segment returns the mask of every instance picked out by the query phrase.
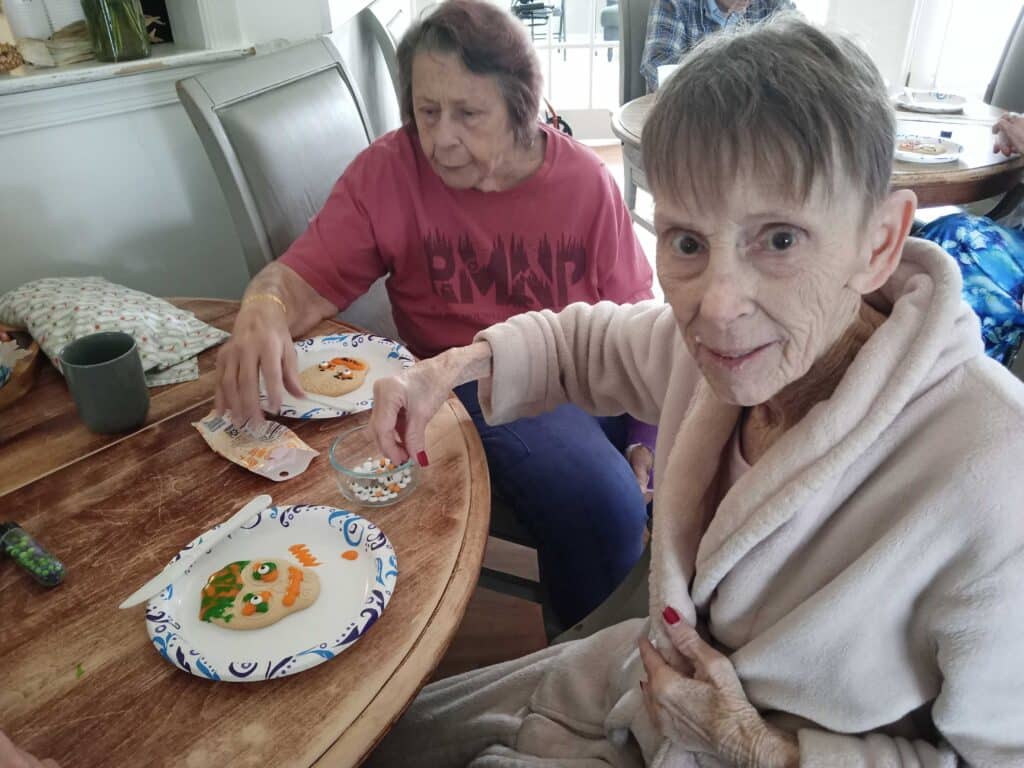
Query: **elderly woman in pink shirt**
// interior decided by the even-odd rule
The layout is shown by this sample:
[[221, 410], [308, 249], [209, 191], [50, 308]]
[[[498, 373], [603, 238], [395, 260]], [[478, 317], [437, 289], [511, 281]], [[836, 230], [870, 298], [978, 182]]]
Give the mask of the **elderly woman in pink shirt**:
[[[538, 122], [541, 76], [537, 57], [523, 28], [509, 13], [481, 0], [448, 0], [410, 29], [398, 49], [404, 127], [380, 138], [351, 162], [307, 230], [281, 258], [254, 278], [245, 295], [232, 337], [219, 354], [216, 406], [239, 422], [259, 418], [258, 372], [266, 379], [271, 412], [275, 412], [285, 390], [301, 395], [292, 341], [353, 302], [384, 274], [399, 334], [417, 356], [428, 357], [470, 342], [478, 331], [527, 310], [561, 309], [574, 302], [635, 302], [651, 298], [652, 271], [637, 242], [618, 187], [597, 156], [571, 138]], [[456, 391], [479, 427], [497, 495], [505, 498], [538, 544], [540, 567], [560, 623], [566, 627], [581, 618], [611, 592], [641, 554], [647, 519], [645, 494], [651, 450], [633, 446], [631, 468], [622, 451], [637, 441], [627, 417], [596, 419], [573, 406], [497, 427], [487, 426], [480, 412], [474, 382]], [[423, 444], [409, 444], [409, 454], [428, 464]]]

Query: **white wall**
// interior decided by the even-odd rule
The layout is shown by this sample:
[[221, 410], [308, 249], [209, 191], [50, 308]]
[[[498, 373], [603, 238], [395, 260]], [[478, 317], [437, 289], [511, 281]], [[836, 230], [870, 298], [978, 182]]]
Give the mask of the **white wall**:
[[926, 0], [927, 13], [922, 13], [912, 53], [909, 85], [918, 88], [935, 88], [961, 94], [970, 98], [981, 99], [992, 77], [1021, 8], [1021, 0], [986, 0], [982, 14], [975, 0]]
[[902, 87], [909, 63], [909, 52], [913, 29], [917, 21], [918, 6], [923, 0], [830, 0], [826, 25], [846, 32], [857, 38], [865, 47], [888, 82], [891, 88]]
[[0, 154], [4, 159], [4, 172], [0, 187], [0, 293], [41, 276], [98, 275], [159, 295], [238, 297], [247, 279], [243, 258], [223, 196], [193, 128], [179, 104], [9, 135], [0, 139]]
[[0, 11], [0, 42], [13, 43], [14, 39], [13, 34], [7, 21], [3, 13]]
[[[239, 297], [249, 278], [230, 214], [208, 159], [189, 120], [174, 94], [174, 80], [200, 71], [195, 67], [188, 70], [171, 70], [0, 97], [0, 293], [37, 277], [69, 275], [100, 275], [158, 295]], [[238, 28], [231, 33], [250, 43], [266, 43], [286, 38], [303, 39], [329, 30], [326, 0], [235, 0]]]
[[[318, 34], [324, 34], [330, 32], [329, 4], [326, 0], [255, 0], [235, 0], [244, 38], [253, 43], [275, 40], [298, 40]], [[348, 0], [355, 5], [361, 0]]]

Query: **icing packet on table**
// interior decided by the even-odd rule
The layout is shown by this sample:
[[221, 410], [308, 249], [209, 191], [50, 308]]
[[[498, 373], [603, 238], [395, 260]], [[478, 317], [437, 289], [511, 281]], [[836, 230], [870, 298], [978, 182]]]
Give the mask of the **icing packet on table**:
[[271, 480], [279, 482], [297, 476], [305, 471], [314, 457], [320, 455], [284, 425], [269, 420], [258, 426], [235, 427], [225, 418], [212, 411], [205, 418], [193, 424], [210, 447], [217, 453], [230, 461]]

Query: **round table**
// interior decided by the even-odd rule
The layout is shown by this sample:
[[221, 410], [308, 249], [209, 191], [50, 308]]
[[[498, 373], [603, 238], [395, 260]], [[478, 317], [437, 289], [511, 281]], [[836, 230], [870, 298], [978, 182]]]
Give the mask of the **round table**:
[[[46, 363], [32, 391], [0, 415], [0, 520], [15, 519], [66, 564], [66, 582], [51, 590], [38, 586], [8, 558], [0, 559], [0, 675], [0, 726], [21, 747], [69, 766], [358, 765], [410, 702], [440, 660], [459, 625], [479, 574], [488, 530], [490, 501], [488, 472], [479, 437], [462, 405], [452, 396], [427, 430], [431, 465], [421, 473], [421, 486], [412, 497], [392, 507], [360, 511], [385, 531], [397, 551], [400, 574], [394, 596], [378, 622], [360, 641], [335, 659], [295, 676], [252, 684], [215, 683], [180, 672], [162, 659], [147, 638], [142, 606], [120, 611], [117, 604], [160, 570], [185, 542], [228, 517], [254, 496], [268, 492], [276, 503], [343, 503], [329, 471], [326, 452], [338, 430], [368, 417], [368, 412], [341, 420], [284, 421], [320, 454], [304, 474], [278, 485], [214, 455], [192, 425], [212, 408], [215, 349], [200, 355], [200, 379], [153, 390], [147, 423], [133, 434], [97, 436], [84, 429], [60, 375]], [[216, 327], [231, 329], [238, 302], [188, 299], [173, 301]], [[313, 334], [353, 330], [327, 320]]]
[[[1004, 194], [1020, 182], [1024, 173], [1024, 156], [1016, 155], [1009, 158], [992, 151], [993, 143], [991, 126], [1003, 111], [986, 105], [971, 105], [964, 116], [950, 115], [929, 115], [896, 111], [900, 131], [938, 136], [939, 131], [951, 131], [951, 139], [965, 147], [958, 162], [930, 165], [894, 162], [891, 185], [896, 189], [911, 189], [917, 194], [919, 207], [964, 204]], [[644, 124], [653, 105], [656, 94], [647, 94], [623, 105], [612, 114], [612, 131], [623, 142], [624, 162], [631, 167], [633, 182], [643, 189], [650, 190], [643, 172], [641, 152], [641, 137]]]

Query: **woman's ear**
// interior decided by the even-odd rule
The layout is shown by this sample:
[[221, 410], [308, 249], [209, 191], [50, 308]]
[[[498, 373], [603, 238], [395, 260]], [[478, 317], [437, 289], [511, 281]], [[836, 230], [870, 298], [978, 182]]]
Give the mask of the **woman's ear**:
[[867, 245], [870, 249], [868, 261], [865, 268], [851, 277], [849, 285], [862, 295], [870, 294], [884, 285], [899, 264], [905, 242], [909, 234], [917, 206], [917, 196], [910, 190], [897, 190], [889, 194], [876, 209], [869, 223], [869, 230], [866, 236]]

